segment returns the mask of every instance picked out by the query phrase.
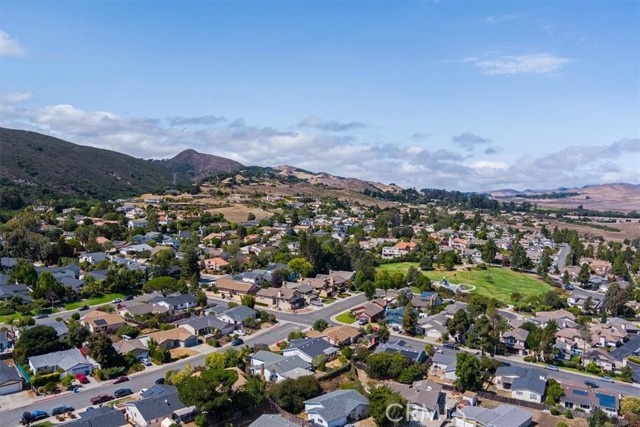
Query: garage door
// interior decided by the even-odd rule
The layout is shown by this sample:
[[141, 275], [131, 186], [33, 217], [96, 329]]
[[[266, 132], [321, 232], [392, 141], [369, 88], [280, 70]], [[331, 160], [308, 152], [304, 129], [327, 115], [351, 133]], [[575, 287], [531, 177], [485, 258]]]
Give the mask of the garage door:
[[22, 390], [22, 384], [19, 382], [15, 383], [2, 386], [0, 386], [0, 395], [4, 395], [18, 392]]

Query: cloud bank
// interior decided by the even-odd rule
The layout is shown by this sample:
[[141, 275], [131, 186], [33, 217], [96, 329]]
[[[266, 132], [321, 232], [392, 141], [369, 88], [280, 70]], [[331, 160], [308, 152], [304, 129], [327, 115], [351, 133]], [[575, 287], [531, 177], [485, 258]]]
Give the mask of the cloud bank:
[[469, 57], [464, 59], [463, 62], [471, 63], [484, 74], [493, 76], [500, 75], [531, 74], [551, 74], [557, 72], [566, 65], [572, 62], [571, 59], [554, 55], [549, 53], [540, 53], [536, 54], [530, 54], [503, 56]]
[[0, 30], [0, 57], [23, 57], [27, 55], [27, 51], [18, 40], [11, 38], [9, 34], [4, 31]]

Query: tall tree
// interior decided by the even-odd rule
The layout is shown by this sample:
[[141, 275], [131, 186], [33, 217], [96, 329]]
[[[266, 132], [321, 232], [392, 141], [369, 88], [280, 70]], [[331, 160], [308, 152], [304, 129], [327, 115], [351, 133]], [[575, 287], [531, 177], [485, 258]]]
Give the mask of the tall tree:
[[589, 284], [590, 280], [591, 272], [590, 265], [587, 263], [583, 263], [580, 268], [580, 270], [578, 276], [578, 282], [584, 287], [585, 287]]
[[403, 318], [403, 328], [404, 332], [413, 337], [416, 333], [416, 329], [418, 321], [418, 316], [411, 302], [406, 305], [406, 309]]
[[88, 342], [89, 353], [92, 358], [101, 365], [102, 368], [108, 368], [118, 366], [121, 361], [119, 355], [113, 346], [113, 342], [109, 336], [103, 333], [96, 333], [98, 334], [93, 334], [89, 337]]
[[493, 239], [488, 239], [485, 244], [481, 248], [481, 255], [482, 261], [488, 264], [493, 262], [498, 252], [498, 248]]
[[464, 391], [468, 390], [471, 391], [477, 391], [481, 389], [482, 385], [482, 375], [480, 361], [475, 356], [470, 353], [464, 352], [460, 352], [456, 354], [456, 379], [454, 383], [457, 390]]
[[407, 402], [401, 395], [390, 388], [386, 386], [379, 386], [371, 389], [369, 396], [369, 412], [375, 421], [378, 427], [396, 427], [404, 424], [407, 420], [406, 415], [407, 413], [406, 408]]
[[49, 326], [39, 325], [23, 331], [20, 336], [14, 347], [14, 358], [20, 363], [24, 363], [29, 357], [57, 351], [67, 348], [67, 346], [59, 340], [55, 329]]

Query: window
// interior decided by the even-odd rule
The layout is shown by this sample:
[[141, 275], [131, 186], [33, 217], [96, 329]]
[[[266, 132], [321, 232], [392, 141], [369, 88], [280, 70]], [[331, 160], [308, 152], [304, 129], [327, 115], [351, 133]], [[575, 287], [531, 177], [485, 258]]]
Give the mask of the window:
[[536, 394], [532, 393], [530, 393], [530, 399], [537, 399], [538, 397]]
[[518, 391], [517, 390], [516, 395], [521, 396], [524, 394], [522, 393], [524, 392]]

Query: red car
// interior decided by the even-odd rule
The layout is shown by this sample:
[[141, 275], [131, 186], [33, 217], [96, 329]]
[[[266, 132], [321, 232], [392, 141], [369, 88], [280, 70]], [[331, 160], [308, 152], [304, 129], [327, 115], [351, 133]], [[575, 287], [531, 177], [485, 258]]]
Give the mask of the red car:
[[118, 378], [112, 383], [115, 384], [119, 384], [130, 380], [129, 379], [127, 376], [122, 376]]
[[95, 405], [109, 401], [113, 399], [113, 397], [109, 395], [99, 395], [90, 399], [91, 404], [94, 405]]
[[76, 374], [76, 379], [79, 383], [83, 384], [87, 384], [90, 382], [86, 375], [82, 374], [78, 374], [77, 376]]

